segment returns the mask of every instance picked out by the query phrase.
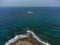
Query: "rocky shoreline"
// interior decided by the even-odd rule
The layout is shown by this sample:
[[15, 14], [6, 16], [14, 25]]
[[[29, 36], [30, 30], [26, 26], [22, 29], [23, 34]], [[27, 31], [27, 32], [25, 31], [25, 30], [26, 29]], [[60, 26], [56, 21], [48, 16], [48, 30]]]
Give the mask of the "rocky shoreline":
[[16, 37], [12, 39], [5, 43], [5, 45], [51, 45], [47, 42], [45, 42], [40, 39], [40, 38], [35, 35], [35, 33], [29, 30], [27, 30], [27, 34], [25, 35], [20, 35], [14, 36]]

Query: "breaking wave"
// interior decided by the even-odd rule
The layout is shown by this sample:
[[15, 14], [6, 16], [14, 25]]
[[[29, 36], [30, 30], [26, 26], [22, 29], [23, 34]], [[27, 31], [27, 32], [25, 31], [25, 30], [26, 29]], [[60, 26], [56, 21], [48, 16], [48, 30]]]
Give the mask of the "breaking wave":
[[19, 39], [27, 37], [29, 37], [29, 35], [28, 34], [31, 33], [33, 37], [34, 38], [41, 43], [43, 43], [45, 45], [51, 45], [47, 42], [45, 42], [40, 39], [40, 38], [35, 35], [35, 33], [29, 30], [27, 30], [27, 34], [23, 35], [21, 34], [22, 35], [17, 35], [13, 38], [9, 40], [9, 41], [4, 44], [6, 45], [10, 45], [10, 44], [15, 42]]

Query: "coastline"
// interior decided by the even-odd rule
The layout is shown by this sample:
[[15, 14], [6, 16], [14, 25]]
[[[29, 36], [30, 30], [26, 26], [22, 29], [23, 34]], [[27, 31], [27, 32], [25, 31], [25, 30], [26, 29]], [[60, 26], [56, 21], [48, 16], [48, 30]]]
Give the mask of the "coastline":
[[13, 38], [9, 40], [9, 41], [5, 43], [5, 45], [9, 45], [16, 42], [16, 41], [20, 39], [29, 37], [29, 33], [31, 33], [34, 39], [35, 39], [40, 43], [44, 44], [45, 45], [51, 45], [47, 42], [45, 42], [40, 39], [40, 38], [35, 35], [35, 33], [29, 30], [27, 30], [27, 34], [23, 35], [17, 35]]

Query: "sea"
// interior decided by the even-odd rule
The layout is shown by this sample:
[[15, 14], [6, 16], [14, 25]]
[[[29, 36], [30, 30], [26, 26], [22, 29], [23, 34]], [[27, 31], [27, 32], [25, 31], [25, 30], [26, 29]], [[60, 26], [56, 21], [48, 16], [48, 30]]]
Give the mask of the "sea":
[[[42, 36], [43, 37], [42, 40], [43, 38], [47, 41], [53, 43], [53, 45], [60, 45], [60, 7], [0, 7], [0, 45], [5, 45], [5, 44], [8, 40], [12, 38], [16, 35], [23, 34], [27, 33], [26, 32], [25, 28], [28, 27], [36, 33], [36, 36], [37, 34], [40, 38]], [[28, 11], [32, 11], [35, 12], [31, 14], [27, 13]]]

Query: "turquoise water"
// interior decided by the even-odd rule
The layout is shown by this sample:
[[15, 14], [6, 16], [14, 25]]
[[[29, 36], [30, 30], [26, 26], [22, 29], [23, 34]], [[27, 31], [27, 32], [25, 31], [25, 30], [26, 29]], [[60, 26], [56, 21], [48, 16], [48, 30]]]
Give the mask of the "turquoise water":
[[[18, 32], [20, 33], [18, 34], [22, 33], [26, 33], [25, 32], [23, 29], [26, 27], [29, 27], [35, 29], [33, 30], [38, 36], [41, 35], [42, 35], [46, 38], [54, 43], [54, 45], [60, 45], [60, 8], [58, 7], [7, 7], [3, 8], [0, 8], [0, 45], [4, 45], [4, 43], [13, 37], [17, 34], [19, 33], [15, 33]], [[34, 11], [34, 13], [32, 14], [27, 14], [28, 11]]]

